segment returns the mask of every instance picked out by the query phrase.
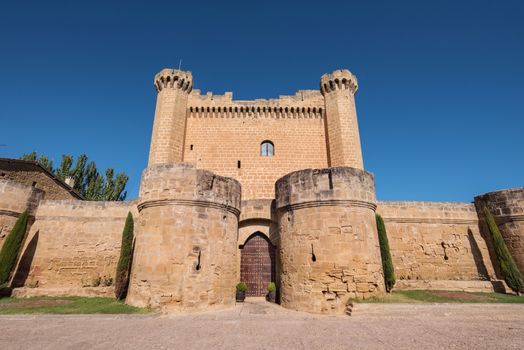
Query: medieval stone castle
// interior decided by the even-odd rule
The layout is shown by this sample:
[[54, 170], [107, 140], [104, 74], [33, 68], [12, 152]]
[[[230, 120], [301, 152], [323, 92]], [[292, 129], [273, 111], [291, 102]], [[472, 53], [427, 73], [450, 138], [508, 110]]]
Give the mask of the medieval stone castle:
[[435, 289], [485, 291], [504, 289], [504, 283], [498, 279], [498, 268], [481, 212], [484, 205], [493, 213], [520, 270], [524, 272], [524, 187], [479, 195], [472, 203], [376, 201], [373, 174], [364, 170], [355, 104], [358, 81], [349, 70], [339, 70], [321, 77], [319, 90], [301, 90], [292, 96], [282, 96], [278, 99], [234, 100], [231, 92], [223, 95], [203, 94], [194, 89], [192, 72], [164, 68], [154, 79], [157, 98], [148, 167], [144, 170], [138, 199], [128, 202], [89, 202], [76, 198], [60, 183], [64, 196], [53, 195], [36, 185], [18, 182], [5, 171], [0, 182], [0, 237], [4, 237], [20, 213], [29, 207], [32, 220], [12, 284], [17, 295], [63, 294], [86, 295], [110, 293], [110, 287], [94, 287], [85, 282], [101, 276], [114, 276], [126, 214], [133, 212], [136, 237], [130, 285], [126, 302], [132, 305], [158, 307], [166, 311], [192, 310], [234, 304], [235, 286], [240, 280], [248, 283], [248, 296], [263, 296], [270, 281], [276, 282], [281, 306], [316, 313], [342, 313], [349, 298], [365, 298], [384, 293], [384, 284], [375, 218], [377, 211], [385, 218], [399, 289]]

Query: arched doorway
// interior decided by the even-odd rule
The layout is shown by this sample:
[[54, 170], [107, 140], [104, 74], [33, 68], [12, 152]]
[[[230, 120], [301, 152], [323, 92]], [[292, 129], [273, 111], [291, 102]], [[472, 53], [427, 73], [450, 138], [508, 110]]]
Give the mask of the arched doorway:
[[246, 292], [246, 296], [265, 296], [267, 293], [267, 286], [270, 282], [275, 281], [276, 272], [275, 271], [275, 248], [265, 235], [257, 231], [249, 237], [244, 245], [240, 246], [241, 250], [241, 280], [247, 284], [248, 288]]

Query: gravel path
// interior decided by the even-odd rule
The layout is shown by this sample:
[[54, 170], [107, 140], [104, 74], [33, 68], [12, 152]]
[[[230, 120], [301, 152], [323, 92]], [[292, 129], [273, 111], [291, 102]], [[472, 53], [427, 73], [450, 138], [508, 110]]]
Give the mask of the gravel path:
[[115, 315], [57, 316], [49, 315], [27, 316], [0, 316], [0, 349], [128, 349], [132, 348], [153, 349], [316, 349], [520, 349], [524, 348], [524, 305], [498, 304], [357, 304], [353, 316], [319, 316], [286, 310], [261, 300], [253, 300], [230, 309], [196, 314], [171, 316], [153, 315]]

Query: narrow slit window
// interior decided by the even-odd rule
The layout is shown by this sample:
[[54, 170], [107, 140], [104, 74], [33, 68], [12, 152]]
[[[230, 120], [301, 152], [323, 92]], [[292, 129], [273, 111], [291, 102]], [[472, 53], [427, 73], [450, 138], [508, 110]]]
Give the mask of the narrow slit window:
[[263, 156], [269, 157], [274, 156], [274, 145], [271, 141], [267, 140], [261, 143], [260, 150], [260, 155]]

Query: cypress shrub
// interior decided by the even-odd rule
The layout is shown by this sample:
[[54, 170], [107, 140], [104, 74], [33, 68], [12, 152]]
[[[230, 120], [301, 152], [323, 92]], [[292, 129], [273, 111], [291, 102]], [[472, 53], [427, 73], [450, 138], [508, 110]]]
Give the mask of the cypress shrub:
[[396, 281], [394, 269], [391, 255], [389, 245], [388, 239], [384, 222], [382, 218], [379, 214], [376, 214], [376, 221], [378, 233], [382, 263], [384, 274], [385, 283], [386, 291], [389, 292], [391, 291]]
[[128, 212], [122, 236], [121, 250], [116, 272], [115, 285], [115, 297], [119, 300], [126, 298], [129, 281], [129, 277], [132, 258], [133, 250], [133, 237], [134, 221], [131, 212]]
[[0, 286], [8, 282], [12, 271], [15, 266], [18, 255], [23, 242], [26, 230], [28, 218], [28, 214], [25, 210], [18, 218], [10, 233], [8, 234], [0, 251]]
[[524, 284], [522, 276], [516, 265], [516, 264], [508, 249], [497, 225], [493, 217], [487, 208], [488, 207], [483, 207], [483, 211], [486, 219], [487, 224], [493, 240], [494, 248], [500, 268], [501, 274], [509, 287], [519, 296], [524, 289]]

